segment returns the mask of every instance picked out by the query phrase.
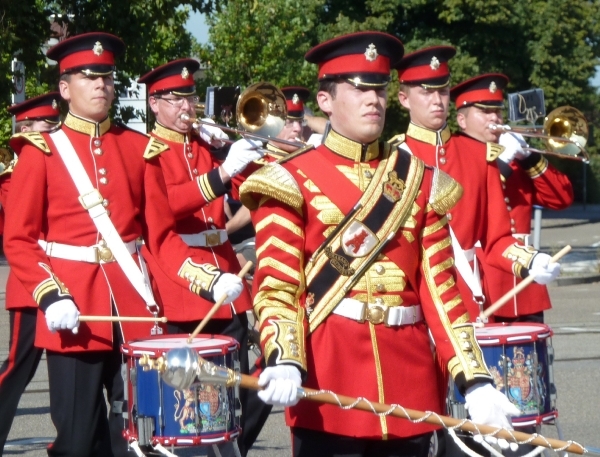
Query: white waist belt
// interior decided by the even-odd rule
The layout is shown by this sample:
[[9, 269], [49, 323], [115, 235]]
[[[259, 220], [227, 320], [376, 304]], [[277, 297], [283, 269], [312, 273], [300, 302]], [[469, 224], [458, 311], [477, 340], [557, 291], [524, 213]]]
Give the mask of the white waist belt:
[[[39, 244], [49, 257], [92, 263], [107, 263], [115, 261], [112, 251], [105, 245], [100, 244], [92, 246], [75, 246], [54, 242], [47, 242], [43, 240], [38, 240]], [[130, 254], [136, 253], [136, 241], [134, 240], [124, 244]]]
[[372, 304], [349, 298], [345, 298], [334, 308], [333, 313], [362, 323], [366, 320], [374, 324], [378, 324], [383, 323], [387, 326], [394, 326], [411, 325], [423, 320], [423, 315], [421, 305], [405, 306], [389, 306], [382, 304]]
[[215, 230], [207, 230], [199, 233], [193, 234], [180, 234], [181, 239], [189, 246], [196, 247], [209, 247], [221, 245], [225, 243], [228, 239], [226, 230], [222, 229]]

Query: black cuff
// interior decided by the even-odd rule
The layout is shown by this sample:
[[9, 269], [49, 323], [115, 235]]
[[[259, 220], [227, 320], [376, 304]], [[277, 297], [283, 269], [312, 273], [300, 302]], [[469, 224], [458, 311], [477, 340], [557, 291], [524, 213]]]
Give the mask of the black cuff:
[[68, 299], [74, 301], [72, 296], [67, 294], [60, 294], [58, 288], [47, 293], [43, 296], [39, 305], [39, 308], [45, 313], [52, 304], [61, 300]]
[[464, 375], [461, 371], [456, 377], [454, 381], [460, 393], [464, 396], [468, 388], [478, 383], [493, 383], [488, 377], [482, 378], [476, 378], [470, 381], [466, 382]]
[[540, 153], [536, 153], [532, 152], [527, 158], [518, 160], [517, 161], [522, 168], [526, 170], [532, 168], [538, 164], [542, 158], [542, 156]]
[[296, 367], [300, 372], [301, 376], [302, 383], [303, 385], [307, 378], [307, 372], [303, 369], [294, 364], [277, 364], [276, 362], [278, 354], [276, 350], [274, 350], [271, 355], [266, 362], [266, 366], [269, 367], [273, 367], [279, 365], [288, 365]]

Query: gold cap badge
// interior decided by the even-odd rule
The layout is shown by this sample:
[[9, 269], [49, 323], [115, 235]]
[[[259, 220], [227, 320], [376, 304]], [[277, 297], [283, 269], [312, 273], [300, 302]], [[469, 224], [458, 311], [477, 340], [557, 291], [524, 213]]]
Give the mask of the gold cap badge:
[[433, 56], [430, 63], [430, 68], [435, 71], [436, 69], [437, 71], [440, 67], [440, 63], [437, 57]]
[[98, 56], [100, 56], [104, 51], [102, 44], [98, 41], [96, 41], [93, 47], [93, 53]]
[[294, 104], [298, 104], [300, 102], [300, 98], [299, 97], [297, 94], [294, 94], [292, 98], [292, 103]]
[[376, 60], [379, 55], [377, 51], [376, 47], [372, 42], [366, 49], [365, 53], [364, 54], [367, 60], [371, 62]]
[[185, 67], [184, 66], [181, 73], [181, 77], [184, 79], [188, 79], [190, 75], [188, 69]]
[[58, 103], [56, 99], [53, 99], [51, 104], [52, 108], [56, 110], [58, 107]]
[[383, 196], [393, 203], [398, 202], [401, 198], [403, 194], [405, 186], [404, 181], [400, 179], [395, 171], [390, 171], [388, 174], [388, 179], [383, 184]]
[[495, 82], [493, 81], [490, 83], [489, 90], [491, 93], [495, 93], [497, 89], [497, 86]]

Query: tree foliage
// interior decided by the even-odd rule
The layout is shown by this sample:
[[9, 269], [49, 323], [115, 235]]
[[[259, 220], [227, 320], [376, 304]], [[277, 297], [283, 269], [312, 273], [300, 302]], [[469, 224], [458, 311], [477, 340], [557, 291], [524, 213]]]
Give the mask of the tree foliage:
[[[55, 32], [66, 28], [69, 35], [98, 31], [113, 33], [123, 39], [127, 46], [126, 56], [118, 61], [117, 88], [122, 89], [130, 85], [129, 78], [134, 78], [157, 66], [175, 58], [190, 56], [196, 41], [184, 27], [191, 10], [205, 12], [214, 10], [218, 6], [214, 0], [150, 0], [0, 0], [0, 37], [2, 44], [0, 52], [0, 63], [4, 71], [0, 72], [0, 99], [3, 106], [9, 106], [13, 89], [10, 70], [10, 62], [15, 57], [24, 62], [26, 67], [26, 98], [57, 89], [58, 73], [56, 67], [47, 63], [42, 47], [51, 37], [51, 25], [53, 20]], [[6, 110], [0, 112], [0, 146], [5, 146], [11, 133], [11, 121]], [[125, 119], [130, 113], [123, 112], [117, 114]]]
[[[585, 112], [590, 122], [597, 125], [599, 94], [589, 83], [599, 63], [600, 47], [600, 1], [576, 0], [567, 3], [562, 0], [487, 0], [358, 0], [351, 2], [344, 0], [271, 0], [267, 2], [240, 0], [226, 0], [207, 17], [210, 27], [209, 44], [202, 48], [202, 58], [209, 64], [207, 84], [245, 85], [265, 79], [279, 85], [299, 84], [316, 90], [316, 68], [303, 60], [304, 53], [317, 43], [343, 33], [364, 30], [384, 31], [399, 37], [404, 43], [406, 52], [437, 44], [449, 44], [458, 48], [457, 56], [451, 60], [452, 84], [484, 72], [502, 72], [510, 77], [509, 93], [538, 87], [544, 90], [547, 111], [562, 105], [574, 106]], [[397, 81], [389, 86], [389, 100], [385, 135], [403, 132], [408, 121], [397, 100]]]

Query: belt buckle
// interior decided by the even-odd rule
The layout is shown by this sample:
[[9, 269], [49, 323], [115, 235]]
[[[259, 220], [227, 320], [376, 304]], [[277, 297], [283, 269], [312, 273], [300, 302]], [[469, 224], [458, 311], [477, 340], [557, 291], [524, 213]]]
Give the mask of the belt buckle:
[[102, 262], [106, 263], [114, 261], [114, 256], [111, 249], [107, 245], [105, 240], [100, 240], [98, 246], [95, 246], [95, 252], [96, 262], [98, 263]]
[[380, 324], [387, 320], [388, 310], [389, 312], [389, 307], [379, 304], [367, 304], [366, 313], [366, 318], [371, 324], [376, 325]]
[[217, 246], [221, 244], [220, 237], [220, 233], [216, 231], [217, 232], [206, 233], [205, 235], [206, 243], [207, 247]]

